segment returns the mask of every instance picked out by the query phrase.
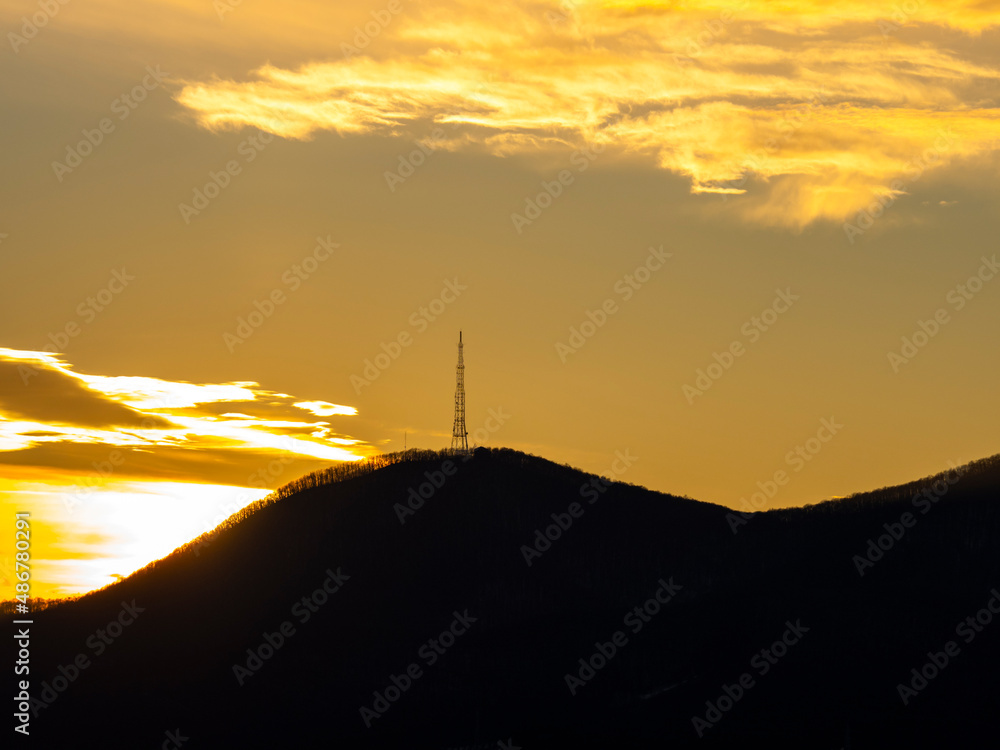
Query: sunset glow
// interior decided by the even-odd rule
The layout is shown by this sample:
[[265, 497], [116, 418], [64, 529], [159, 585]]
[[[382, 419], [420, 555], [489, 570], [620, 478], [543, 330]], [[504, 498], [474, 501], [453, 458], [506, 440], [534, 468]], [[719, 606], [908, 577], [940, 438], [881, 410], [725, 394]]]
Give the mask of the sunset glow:
[[34, 553], [40, 581], [35, 595], [48, 597], [82, 592], [113, 582], [115, 575], [125, 576], [213, 527], [238, 510], [269, 493], [270, 489], [328, 461], [354, 461], [366, 454], [363, 443], [334, 431], [330, 421], [319, 417], [355, 415], [354, 408], [323, 402], [293, 402], [293, 397], [262, 390], [257, 383], [197, 384], [142, 377], [109, 377], [77, 373], [57, 354], [1, 349], [0, 362], [5, 384], [0, 395], [0, 464], [5, 465], [5, 476], [0, 482], [0, 504], [13, 514], [27, 502], [48, 543]]

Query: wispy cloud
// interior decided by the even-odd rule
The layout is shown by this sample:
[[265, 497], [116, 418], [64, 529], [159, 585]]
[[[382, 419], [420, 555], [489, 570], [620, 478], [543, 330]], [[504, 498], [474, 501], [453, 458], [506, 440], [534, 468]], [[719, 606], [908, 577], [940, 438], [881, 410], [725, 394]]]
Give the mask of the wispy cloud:
[[240, 484], [261, 463], [279, 455], [312, 462], [351, 461], [371, 452], [362, 442], [335, 429], [331, 419], [356, 415], [355, 408], [324, 402], [299, 401], [292, 396], [269, 391], [252, 382], [197, 384], [146, 377], [101, 376], [77, 373], [55, 354], [0, 349], [0, 463], [35, 466], [74, 471], [92, 464], [96, 457], [113, 449], [125, 456], [118, 474], [144, 478], [169, 476], [182, 480]]
[[[870, 203], [932, 148], [935, 169], [997, 148], [997, 84], [1000, 68], [975, 40], [977, 34], [1000, 23], [1000, 11], [975, 2], [921, 4], [917, 11], [893, 20], [893, 9], [855, 1], [836, 5], [802, 2], [524, 2], [495, 7], [444, 2], [408, 9], [365, 54], [286, 69], [265, 64], [244, 80], [188, 81], [175, 96], [207, 129], [256, 127], [286, 138], [307, 140], [324, 130], [343, 134], [376, 133], [423, 137], [434, 123], [448, 123], [451, 148], [484, 147], [497, 154], [573, 148], [600, 143], [614, 152], [646, 154], [649, 165], [689, 177], [693, 192], [747, 196], [728, 203], [751, 221], [798, 226], [820, 219], [842, 219]], [[883, 20], [908, 33], [888, 36]]]

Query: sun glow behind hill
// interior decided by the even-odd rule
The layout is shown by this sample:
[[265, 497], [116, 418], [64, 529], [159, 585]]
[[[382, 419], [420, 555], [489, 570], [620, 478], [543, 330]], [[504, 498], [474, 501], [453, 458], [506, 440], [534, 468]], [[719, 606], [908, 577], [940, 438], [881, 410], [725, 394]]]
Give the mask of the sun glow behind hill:
[[[108, 481], [99, 491], [84, 495], [58, 484], [32, 483], [32, 489], [7, 490], [7, 482], [0, 483], [0, 503], [8, 508], [10, 514], [30, 509], [33, 534], [32, 596], [48, 598], [86, 592], [106, 585], [141, 568], [215, 526], [235, 511], [268, 494], [269, 490], [178, 482]], [[0, 568], [3, 578], [10, 578], [10, 561], [6, 558]]]
[[[56, 354], [0, 349], [0, 503], [9, 513], [30, 512], [32, 517], [33, 596], [50, 597], [92, 590], [128, 574], [218, 524], [230, 514], [267, 494], [271, 488], [329, 462], [358, 460], [372, 451], [360, 441], [334, 430], [330, 419], [355, 416], [355, 408], [321, 401], [300, 401], [289, 395], [266, 391], [253, 382], [197, 384], [142, 377], [108, 377], [77, 373]], [[3, 577], [10, 579], [9, 558], [1, 561]]]

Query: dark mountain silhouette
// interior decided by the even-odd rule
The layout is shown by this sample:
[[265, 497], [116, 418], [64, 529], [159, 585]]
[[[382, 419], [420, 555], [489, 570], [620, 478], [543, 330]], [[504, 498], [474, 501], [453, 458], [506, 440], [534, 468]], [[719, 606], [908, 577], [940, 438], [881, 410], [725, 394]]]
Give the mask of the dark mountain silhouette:
[[[108, 588], [34, 614], [31, 694], [48, 702], [31, 721], [31, 738], [40, 747], [183, 748], [642, 748], [687, 747], [854, 748], [978, 746], [996, 733], [1000, 628], [987, 608], [1000, 581], [1000, 456], [910, 484], [802, 508], [740, 516], [725, 508], [612, 482], [507, 449], [477, 449], [471, 459], [416, 450], [310, 475], [236, 515], [220, 528]], [[986, 607], [989, 623], [961, 623]], [[545, 549], [526, 564], [525, 544]], [[555, 541], [537, 543], [546, 528]]]

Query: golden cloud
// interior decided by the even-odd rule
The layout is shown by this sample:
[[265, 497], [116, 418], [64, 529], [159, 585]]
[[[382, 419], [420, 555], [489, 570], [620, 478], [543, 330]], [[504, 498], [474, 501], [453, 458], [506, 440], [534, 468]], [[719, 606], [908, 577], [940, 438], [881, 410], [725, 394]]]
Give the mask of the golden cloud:
[[210, 478], [221, 483], [240, 484], [258, 467], [277, 457], [304, 462], [312, 469], [318, 463], [359, 460], [367, 453], [363, 443], [335, 430], [329, 418], [356, 415], [355, 408], [326, 402], [298, 401], [292, 396], [262, 389], [254, 382], [206, 384], [167, 381], [148, 377], [110, 377], [76, 373], [54, 354], [0, 349], [0, 463], [45, 467], [79, 473], [95, 463], [106, 462], [109, 452], [116, 451], [122, 458], [117, 474], [138, 477], [170, 477], [181, 481]]
[[820, 2], [564, 2], [487, 7], [442, 3], [410, 9], [382, 33], [377, 51], [306, 64], [295, 70], [264, 65], [247, 80], [188, 81], [175, 95], [203, 127], [212, 129], [254, 127], [288, 138], [306, 140], [325, 130], [347, 135], [371, 132], [427, 139], [435, 126], [446, 130], [449, 148], [478, 144], [498, 153], [608, 146], [604, 160], [629, 152], [648, 155], [650, 164], [689, 177], [693, 192], [747, 197], [731, 202], [750, 220], [798, 227], [819, 219], [842, 219], [882, 195], [901, 192], [891, 185], [928, 154], [930, 170], [997, 149], [996, 85], [1000, 70], [972, 41], [976, 33], [1000, 24], [1000, 12], [975, 2], [913, 3], [912, 12], [854, 1], [830, 7]]

